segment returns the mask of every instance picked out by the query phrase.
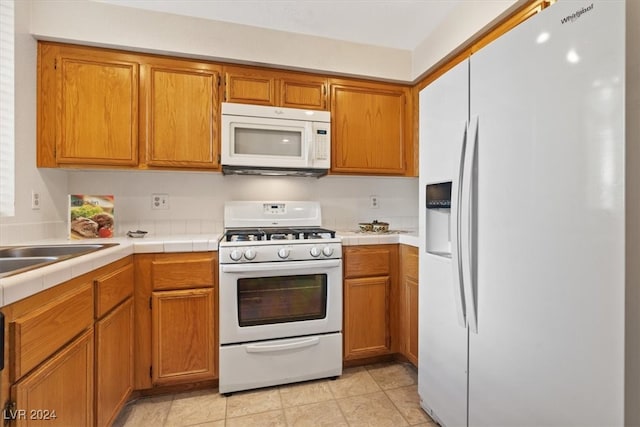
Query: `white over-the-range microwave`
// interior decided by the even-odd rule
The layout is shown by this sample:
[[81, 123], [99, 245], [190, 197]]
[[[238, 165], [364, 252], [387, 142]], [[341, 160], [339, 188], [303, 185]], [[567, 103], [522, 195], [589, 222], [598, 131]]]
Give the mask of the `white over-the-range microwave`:
[[327, 174], [330, 166], [331, 144], [330, 113], [326, 111], [309, 110], [230, 103], [222, 103], [221, 144], [221, 160], [223, 174], [293, 175], [298, 176], [322, 176]]

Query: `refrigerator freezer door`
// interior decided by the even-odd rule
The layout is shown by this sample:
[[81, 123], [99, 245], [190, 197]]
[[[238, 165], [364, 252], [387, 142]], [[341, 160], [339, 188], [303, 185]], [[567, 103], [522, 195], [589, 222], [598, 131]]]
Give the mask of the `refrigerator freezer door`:
[[468, 65], [465, 61], [421, 91], [420, 96], [420, 201], [419, 224], [420, 245], [419, 335], [419, 359], [418, 388], [422, 406], [434, 418], [447, 426], [467, 425], [467, 329], [458, 320], [459, 315], [463, 315], [462, 292], [459, 284], [454, 281], [452, 259], [427, 253], [426, 244], [431, 224], [427, 224], [425, 201], [425, 189], [427, 184], [446, 181], [456, 182], [468, 113]]
[[471, 114], [480, 116], [478, 147], [477, 276], [478, 334], [469, 334], [469, 426], [623, 426], [624, 334], [624, 125], [624, 1], [560, 1], [471, 56]]

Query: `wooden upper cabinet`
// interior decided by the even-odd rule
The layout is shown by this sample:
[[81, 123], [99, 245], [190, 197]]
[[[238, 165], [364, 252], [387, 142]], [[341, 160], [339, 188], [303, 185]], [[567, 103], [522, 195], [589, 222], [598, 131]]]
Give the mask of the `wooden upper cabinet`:
[[38, 166], [50, 167], [62, 164], [79, 165], [132, 166], [138, 164], [138, 94], [139, 64], [130, 55], [109, 51], [99, 51], [91, 48], [39, 43], [38, 116]]
[[256, 104], [274, 106], [276, 105], [276, 81], [274, 75], [264, 75], [250, 69], [231, 67], [225, 67], [225, 102]]
[[407, 163], [412, 160], [411, 114], [409, 114], [411, 99], [409, 87], [397, 85], [376, 84], [363, 82], [333, 80], [331, 84], [332, 140], [332, 173], [354, 173], [400, 175], [413, 174], [413, 167]]
[[218, 84], [220, 76], [220, 67], [211, 64], [157, 59], [143, 66], [142, 92], [144, 100], [143, 113], [144, 121], [141, 130], [145, 153], [144, 162], [150, 166], [208, 169], [218, 168], [218, 125], [219, 121], [218, 116]]
[[323, 110], [327, 109], [327, 80], [322, 78], [317, 78], [285, 77], [280, 80], [280, 106], [292, 108], [313, 109]]
[[310, 75], [301, 73], [292, 73], [247, 67], [227, 66], [224, 68], [225, 82], [225, 102], [253, 104], [294, 108], [327, 110], [327, 79], [321, 76]]

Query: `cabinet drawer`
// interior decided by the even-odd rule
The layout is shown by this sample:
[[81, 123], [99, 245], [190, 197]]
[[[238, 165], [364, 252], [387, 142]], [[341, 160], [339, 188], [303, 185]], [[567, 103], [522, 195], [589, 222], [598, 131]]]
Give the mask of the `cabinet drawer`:
[[90, 327], [93, 322], [93, 300], [92, 283], [87, 283], [76, 291], [60, 299], [54, 301], [18, 319], [11, 324], [12, 328], [13, 348], [15, 363], [14, 379], [18, 379], [35, 367], [84, 330]]
[[366, 247], [368, 248], [350, 247], [345, 249], [343, 262], [345, 267], [344, 276], [346, 278], [373, 276], [384, 276], [389, 274], [391, 269], [390, 262], [390, 252], [386, 247], [382, 246], [378, 248]]
[[212, 287], [214, 284], [214, 266], [216, 258], [216, 252], [208, 253], [193, 253], [162, 255], [158, 255], [151, 264], [151, 274], [153, 290], [194, 288], [201, 287]]
[[96, 288], [96, 318], [100, 318], [114, 307], [131, 295], [133, 294], [134, 278], [134, 271], [133, 264], [129, 264], [105, 276], [99, 278], [95, 280]]

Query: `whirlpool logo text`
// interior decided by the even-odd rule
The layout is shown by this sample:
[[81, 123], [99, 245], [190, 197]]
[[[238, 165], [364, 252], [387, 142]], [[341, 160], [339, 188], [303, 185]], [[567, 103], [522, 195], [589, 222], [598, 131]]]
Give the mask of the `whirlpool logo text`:
[[565, 17], [561, 19], [561, 24], [564, 24], [569, 22], [572, 23], [583, 15], [583, 14], [592, 10], [594, 6], [593, 2], [590, 6], [581, 8], [582, 9], [578, 10], [572, 14]]

